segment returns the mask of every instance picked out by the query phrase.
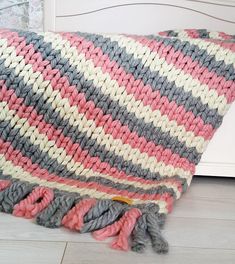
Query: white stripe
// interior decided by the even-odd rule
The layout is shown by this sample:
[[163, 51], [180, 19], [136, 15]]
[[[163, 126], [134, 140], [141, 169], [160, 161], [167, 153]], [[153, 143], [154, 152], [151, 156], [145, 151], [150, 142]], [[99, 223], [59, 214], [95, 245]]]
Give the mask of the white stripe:
[[71, 47], [69, 41], [63, 40], [61, 36], [51, 33], [46, 33], [44, 37], [44, 41], [51, 43], [52, 47], [56, 50], [61, 51], [62, 57], [68, 59], [71, 65], [75, 67], [78, 72], [82, 72], [87, 80], [93, 81], [94, 85], [100, 89], [104, 94], [109, 96], [112, 100], [117, 102], [121, 106], [125, 106], [129, 112], [133, 113], [139, 119], [143, 119], [147, 123], [152, 123], [156, 128], [160, 128], [164, 132], [168, 132], [173, 137], [177, 137], [180, 142], [184, 142], [188, 148], [195, 147], [199, 153], [203, 153], [205, 147], [204, 147], [207, 143], [204, 138], [200, 136], [196, 136], [192, 131], [187, 131], [183, 125], [178, 125], [174, 119], [170, 121], [166, 115], [162, 115], [159, 110], [152, 110], [150, 106], [144, 106], [140, 100], [136, 101], [133, 95], [127, 94], [126, 90], [124, 86], [119, 86], [118, 82], [112, 79], [108, 73], [104, 73], [99, 67], [95, 67], [92, 60], [86, 60], [85, 55], [82, 53], [78, 54], [76, 47]]
[[[86, 132], [95, 139], [99, 139], [100, 143], [102, 142], [108, 151], [110, 151], [109, 144], [112, 148], [112, 151], [117, 152], [118, 148], [116, 147], [118, 146], [122, 147], [122, 153], [128, 157], [130, 156], [130, 152], [134, 157], [133, 164], [137, 159], [145, 169], [149, 169], [153, 173], [159, 172], [161, 175], [168, 176], [180, 175], [182, 177], [188, 177], [191, 173], [180, 168], [176, 168], [171, 165], [166, 165], [162, 162], [157, 162], [156, 158], [150, 157], [145, 153], [143, 154], [137, 149], [133, 149], [127, 144], [122, 145], [120, 140], [113, 139], [110, 135], [106, 135], [110, 141], [108, 146], [105, 141], [103, 143], [104, 136], [104, 132], [102, 135], [102, 128], [100, 127], [96, 128], [92, 120], [86, 120], [84, 114], [78, 114], [78, 109], [74, 106], [70, 107], [68, 99], [64, 98], [62, 99], [60, 94], [58, 90], [54, 91], [51, 86], [49, 81], [44, 81], [41, 73], [37, 72], [33, 72], [32, 66], [28, 64], [26, 65], [24, 60], [22, 56], [17, 56], [13, 47], [2, 50], [3, 55], [0, 57], [6, 57], [5, 66], [11, 68], [15, 68], [16, 73], [20, 76], [24, 77], [24, 81], [28, 84], [33, 84], [33, 89], [37, 94], [43, 92], [43, 98], [51, 102], [52, 106], [55, 110], [59, 112], [62, 118], [68, 119], [71, 125], [78, 128], [81, 132]], [[10, 56], [5, 54], [4, 51], [6, 51], [12, 55]], [[88, 127], [84, 127], [85, 124]], [[127, 152], [129, 156], [125, 154]], [[129, 150], [129, 153], [126, 151]], [[0, 53], [1, 55], [1, 48]], [[17, 62], [22, 61], [19, 63]]]
[[219, 32], [215, 31], [211, 31], [210, 33], [209, 31], [209, 37], [212, 39], [223, 39], [223, 38], [219, 36]]
[[[40, 185], [54, 189], [56, 188], [60, 190], [77, 193], [81, 194], [82, 196], [87, 195], [94, 198], [99, 199], [112, 199], [112, 198], [117, 195], [111, 194], [109, 194], [101, 192], [95, 189], [91, 189], [83, 188], [67, 185], [65, 184], [52, 181], [52, 182], [36, 177], [33, 176], [29, 173], [19, 166], [15, 166], [11, 161], [6, 160], [3, 154], [0, 154], [0, 165], [2, 172], [6, 175], [10, 175], [12, 178], [17, 179], [31, 183], [35, 183]], [[166, 207], [167, 205], [165, 201], [153, 200], [143, 200], [130, 198], [133, 200], [133, 204], [141, 204], [154, 203], [158, 204], [162, 213], [167, 213], [167, 209]], [[133, 193], [134, 197], [135, 193]]]
[[[174, 38], [180, 38], [181, 40], [185, 40], [191, 44], [197, 46], [201, 49], [206, 50], [209, 55], [211, 55], [215, 56], [215, 60], [219, 62], [220, 61], [224, 61], [225, 64], [228, 65], [232, 64], [234, 68], [235, 66], [235, 53], [232, 51], [215, 43], [210, 42], [210, 39], [195, 38], [191, 38], [185, 30], [173, 30], [179, 35], [176, 37], [171, 37]], [[224, 40], [223, 38], [219, 36], [219, 32], [214, 31], [210, 31], [212, 32], [209, 32], [209, 36], [212, 40], [215, 39], [220, 39]], [[158, 36], [162, 37], [164, 36], [160, 35]]]
[[[187, 36], [186, 35], [186, 39], [189, 43], [197, 46], [201, 49], [202, 49], [206, 50], [209, 55], [211, 55], [215, 56], [215, 60], [219, 62], [220, 61], [224, 61], [225, 64], [228, 65], [232, 64], [234, 68], [235, 66], [235, 53], [230, 50], [223, 47], [215, 43], [210, 42], [210, 40], [207, 41], [206, 39], [196, 38], [191, 38]], [[185, 35], [182, 31], [179, 35], [180, 38], [185, 38]], [[212, 32], [212, 35], [216, 33], [214, 32]]]
[[[10, 121], [11, 126], [15, 128], [15, 129], [19, 129], [20, 135], [23, 137], [27, 137], [32, 144], [39, 147], [42, 152], [48, 154], [50, 158], [55, 159], [61, 164], [67, 167], [68, 170], [78, 176], [83, 175], [88, 178], [94, 176], [94, 171], [87, 169], [79, 162], [75, 162], [72, 156], [67, 154], [64, 148], [60, 148], [56, 146], [56, 142], [52, 140], [48, 140], [47, 135], [41, 134], [35, 126], [31, 126], [28, 122], [26, 118], [21, 118], [16, 114], [15, 110], [10, 110], [6, 102], [0, 102], [0, 120], [6, 121]], [[145, 184], [138, 182], [131, 182], [127, 180], [117, 179], [111, 176], [98, 173], [95, 173], [96, 176], [108, 179], [114, 182], [125, 184], [130, 184], [136, 187], [139, 187], [143, 189], [148, 189], [155, 188], [158, 186], [164, 185], [168, 187], [172, 187], [178, 197], [181, 195], [176, 186], [172, 186], [172, 184], [166, 183], [162, 183], [156, 182], [156, 184]]]
[[[143, 65], [149, 67], [153, 72], [157, 71], [160, 75], [166, 77], [169, 82], [174, 82], [177, 87], [183, 88], [185, 92], [192, 92], [192, 95], [196, 98], [200, 98], [201, 102], [206, 105], [207, 104], [212, 109], [218, 109], [218, 114], [223, 115], [228, 111], [227, 100], [224, 95], [219, 95], [216, 90], [210, 88], [205, 84], [201, 84], [199, 80], [193, 78], [190, 74], [184, 73], [184, 71], [175, 67], [173, 63], [168, 63], [164, 58], [160, 58], [157, 52], [151, 51], [151, 49], [145, 46], [131, 38], [121, 35], [115, 35], [103, 34], [104, 37], [110, 38], [111, 41], [116, 41], [121, 48], [125, 48], [127, 53], [133, 55], [135, 59], [140, 59]], [[202, 45], [199, 41], [198, 45], [201, 46]]]

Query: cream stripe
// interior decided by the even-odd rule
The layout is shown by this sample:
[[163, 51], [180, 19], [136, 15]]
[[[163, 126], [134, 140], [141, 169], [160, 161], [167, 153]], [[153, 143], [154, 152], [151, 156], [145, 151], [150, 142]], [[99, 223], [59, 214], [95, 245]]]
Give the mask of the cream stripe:
[[128, 54], [133, 54], [134, 58], [142, 60], [143, 65], [147, 66], [153, 71], [158, 71], [160, 75], [165, 77], [171, 82], [175, 82], [176, 87], [181, 87], [187, 92], [192, 92], [193, 97], [199, 98], [203, 104], [208, 104], [211, 109], [218, 109], [218, 114], [223, 115], [228, 111], [227, 101], [226, 97], [218, 94], [216, 90], [210, 89], [206, 84], [201, 84], [199, 80], [195, 79], [189, 74], [184, 73], [184, 71], [176, 68], [173, 63], [168, 63], [164, 58], [160, 58], [157, 52], [153, 52], [146, 46], [144, 46], [140, 43], [129, 37], [121, 35], [114, 35], [104, 34], [103, 36], [111, 39], [111, 41], [116, 41], [120, 47], [125, 48]]
[[71, 46], [69, 42], [65, 40], [63, 40], [61, 36], [51, 33], [45, 33], [44, 38], [44, 42], [50, 42], [54, 50], [55, 49], [61, 51], [62, 57], [63, 57], [69, 60], [70, 64], [77, 68], [78, 72], [83, 72], [87, 80], [93, 81], [95, 85], [101, 89], [103, 93], [109, 96], [113, 100], [119, 103], [120, 106], [126, 106], [128, 111], [136, 115], [136, 117], [140, 119], [143, 118], [146, 123], [153, 123], [154, 126], [161, 129], [164, 132], [169, 132], [171, 136], [176, 137], [181, 141], [185, 143], [187, 147], [195, 147], [199, 153], [203, 153], [205, 146], [206, 142], [203, 137], [197, 136], [191, 131], [186, 131], [185, 127], [177, 124], [174, 120], [170, 121], [166, 115], [162, 115], [160, 111], [158, 110], [153, 111], [150, 106], [144, 106], [140, 100], [136, 101], [133, 95], [128, 95], [124, 86], [119, 86], [118, 82], [112, 79], [108, 73], [104, 73], [99, 67], [95, 67], [91, 60], [86, 60], [85, 55], [82, 53], [78, 54], [77, 49]]
[[38, 146], [41, 151], [48, 154], [50, 158], [55, 159], [61, 164], [67, 167], [68, 171], [75, 173], [76, 176], [83, 175], [88, 178], [94, 176], [94, 174], [99, 177], [105, 178], [117, 183], [127, 184], [147, 190], [152, 188], [156, 188], [158, 186], [165, 186], [169, 188], [173, 188], [173, 189], [176, 194], [177, 198], [180, 196], [180, 192], [179, 192], [177, 187], [171, 183], [163, 183], [159, 182], [155, 184], [145, 184], [137, 182], [131, 182], [127, 180], [113, 178], [112, 176], [106, 175], [100, 173], [96, 173], [90, 169], [85, 169], [82, 163], [74, 161], [72, 156], [67, 154], [65, 150], [56, 146], [56, 142], [52, 140], [48, 140], [47, 135], [41, 134], [35, 126], [31, 126], [28, 122], [26, 118], [20, 118], [14, 110], [10, 110], [6, 102], [0, 102], [0, 120], [6, 121], [9, 120], [11, 124], [15, 129], [19, 129], [20, 135], [23, 137], [27, 137], [33, 145]]
[[[186, 38], [187, 41], [191, 44], [197, 45], [200, 49], [205, 49], [209, 55], [211, 55], [215, 56], [216, 61], [224, 61], [225, 64], [228, 65], [232, 64], [234, 68], [235, 66], [235, 53], [230, 50], [220, 46], [221, 45], [216, 44], [206, 40], [207, 39], [195, 38], [194, 39], [189, 37], [188, 37], [187, 33], [182, 31], [178, 31], [179, 33], [179, 38]], [[214, 34], [216, 33], [212, 32], [210, 33]]]
[[[216, 61], [220, 61], [223, 60], [226, 65], [234, 64], [233, 65], [234, 68], [235, 66], [235, 53], [230, 50], [220, 46], [220, 45], [210, 42], [210, 40], [199, 38], [191, 38], [186, 31], [182, 30], [173, 30], [178, 33], [178, 37], [172, 37], [175, 38], [180, 38], [183, 40], [185, 40], [191, 44], [195, 45], [202, 49], [206, 50], [209, 55], [211, 55], [215, 56]], [[220, 37], [218, 32], [213, 31], [209, 33], [210, 38], [219, 39], [224, 39]], [[162, 38], [164, 36], [158, 35]]]
[[[83, 129], [84, 115], [80, 114], [77, 114], [78, 109], [74, 106], [70, 107], [68, 100], [64, 98], [63, 100], [61, 97], [59, 91], [53, 91], [49, 81], [43, 81], [42, 75], [38, 72], [34, 73], [31, 65], [25, 65], [24, 59], [20, 56], [16, 56], [14, 48], [3, 48], [3, 54], [5, 54], [4, 51], [10, 53], [11, 53], [11, 57], [8, 55], [1, 56], [7, 58], [5, 63], [8, 67], [13, 68], [16, 64], [15, 70], [19, 75], [24, 77], [25, 82], [29, 84], [33, 84], [33, 90], [37, 93], [42, 92], [45, 99], [52, 103], [53, 108], [57, 111], [59, 111], [60, 115], [65, 118], [69, 118], [69, 122], [74, 126], [78, 127], [79, 129]], [[149, 161], [146, 165], [146, 168], [152, 169], [154, 173], [156, 171], [165, 176], [170, 176], [179, 175], [186, 178], [190, 176], [190, 172], [184, 170], [180, 168], [175, 168], [170, 165], [166, 165], [162, 162], [156, 163], [156, 161], [153, 165], [153, 160], [151, 156]], [[93, 133], [93, 130], [90, 130], [91, 120], [85, 122], [88, 127], [90, 136], [99, 137], [102, 143], [103, 137], [99, 135], [102, 128], [97, 128], [97, 134]], [[133, 152], [133, 164], [137, 158]], [[112, 144], [121, 144], [113, 139]], [[123, 147], [123, 153], [127, 151], [126, 147]], [[20, 64], [14, 61], [21, 60]], [[104, 143], [107, 149], [109, 146]], [[147, 155], [146, 153], [142, 155]], [[0, 52], [1, 55], [1, 49]]]
[[[10, 175], [12, 178], [17, 179], [31, 183], [35, 183], [41, 185], [39, 186], [43, 186], [51, 188], [56, 188], [63, 191], [73, 192], [78, 193], [82, 195], [88, 195], [95, 198], [100, 199], [111, 199], [116, 195], [112, 195], [101, 192], [97, 190], [70, 186], [68, 185], [56, 182], [50, 182], [46, 180], [38, 178], [33, 176], [29, 173], [19, 166], [15, 166], [11, 161], [7, 161], [2, 153], [1, 155], [0, 153], [0, 167], [3, 173], [3, 174]], [[167, 205], [165, 201], [153, 200], [149, 200], [131, 199], [133, 200], [133, 204], [137, 204], [154, 203], [158, 204], [162, 213], [167, 213], [166, 205], [167, 207]]]
[[209, 32], [209, 37], [212, 39], [223, 39], [223, 38], [219, 36], [219, 32], [214, 31], [210, 31], [212, 32]]

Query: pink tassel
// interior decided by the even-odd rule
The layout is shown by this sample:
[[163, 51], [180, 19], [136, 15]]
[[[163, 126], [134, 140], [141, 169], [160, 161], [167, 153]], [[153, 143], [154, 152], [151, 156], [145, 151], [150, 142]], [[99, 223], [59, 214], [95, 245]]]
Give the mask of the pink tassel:
[[96, 199], [85, 199], [81, 201], [75, 206], [63, 217], [62, 221], [62, 225], [70, 229], [79, 231], [83, 226], [84, 224], [84, 217], [89, 210], [95, 205], [96, 201]]
[[[29, 195], [29, 196], [14, 206], [13, 215], [21, 217], [29, 218], [33, 218], [34, 217], [45, 208], [46, 208], [53, 199], [54, 198], [54, 194], [52, 190], [48, 188], [44, 187], [36, 187]], [[42, 201], [38, 202], [37, 202], [40, 198], [41, 200]]]
[[95, 231], [92, 233], [93, 237], [97, 240], [103, 240], [109, 237], [111, 237], [117, 235], [121, 228], [123, 224], [126, 217], [127, 212], [116, 222], [115, 222], [111, 225], [105, 227], [99, 230]]
[[129, 248], [128, 239], [132, 232], [135, 226], [137, 220], [141, 215], [142, 214], [140, 210], [136, 208], [131, 208], [127, 213], [125, 217], [124, 222], [120, 231], [119, 235], [115, 241], [111, 244], [111, 246], [113, 249], [117, 249], [127, 251]]

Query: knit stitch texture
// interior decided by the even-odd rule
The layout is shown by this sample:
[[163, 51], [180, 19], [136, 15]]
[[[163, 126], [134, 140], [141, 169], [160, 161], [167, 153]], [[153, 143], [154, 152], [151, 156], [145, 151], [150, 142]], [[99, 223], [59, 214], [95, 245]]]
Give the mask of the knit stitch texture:
[[37, 33], [1, 29], [0, 34], [0, 211], [27, 218], [35, 218], [38, 224], [52, 228], [63, 226], [80, 233], [92, 232], [95, 239], [101, 240], [112, 236], [116, 236], [111, 246], [116, 249], [142, 252], [150, 238], [154, 251], [165, 254], [168, 250], [168, 244], [161, 233], [166, 216], [172, 209], [173, 204], [190, 185], [195, 169], [208, 143], [222, 122], [223, 117], [235, 99], [235, 37], [221, 32], [212, 32], [205, 30], [166, 31], [155, 35], [144, 36], [117, 34], [63, 33]]

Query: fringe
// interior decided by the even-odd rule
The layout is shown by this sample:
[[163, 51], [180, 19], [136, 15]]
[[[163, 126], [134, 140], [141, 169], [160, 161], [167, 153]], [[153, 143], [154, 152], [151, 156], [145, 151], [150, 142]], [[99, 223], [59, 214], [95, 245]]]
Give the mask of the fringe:
[[159, 207], [155, 204], [140, 205], [135, 206], [112, 200], [98, 200], [87, 197], [82, 197], [77, 194], [63, 192], [49, 188], [30, 184], [26, 182], [4, 178], [0, 182], [0, 212], [11, 213], [17, 217], [34, 218], [37, 224], [50, 228], [56, 228], [63, 226], [69, 229], [80, 233], [91, 232], [94, 238], [98, 240], [103, 240], [109, 237], [115, 237], [111, 244], [111, 248], [127, 251], [130, 247], [133, 252], [143, 253], [150, 238], [154, 252], [159, 253], [168, 253], [168, 244], [161, 234], [161, 230], [165, 222], [166, 214], [159, 214]]

